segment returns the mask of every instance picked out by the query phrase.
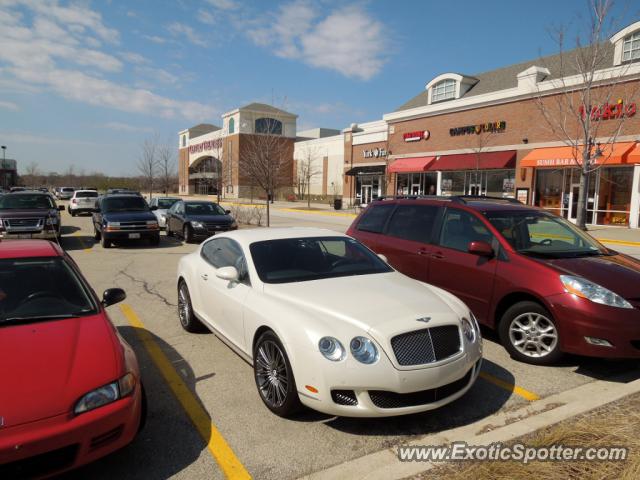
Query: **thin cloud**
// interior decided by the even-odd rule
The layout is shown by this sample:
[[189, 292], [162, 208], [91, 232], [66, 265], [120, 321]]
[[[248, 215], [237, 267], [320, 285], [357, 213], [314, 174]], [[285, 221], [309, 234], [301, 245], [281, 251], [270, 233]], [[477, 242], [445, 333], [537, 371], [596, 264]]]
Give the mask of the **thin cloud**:
[[139, 65], [146, 65], [150, 63], [150, 60], [143, 56], [139, 54], [134, 52], [130, 52], [126, 51], [127, 52], [120, 52], [119, 54], [122, 59], [132, 64]]
[[12, 102], [0, 100], [0, 109], [4, 109], [14, 111], [19, 111], [20, 107], [16, 104]]
[[[267, 19], [262, 26], [255, 28], [246, 28], [247, 22], [240, 22], [239, 26], [256, 45], [271, 49], [273, 54], [280, 57], [299, 60], [314, 67], [329, 69], [348, 77], [368, 80], [380, 72], [386, 62], [387, 36], [383, 23], [373, 17], [360, 5], [340, 7], [332, 11], [327, 15], [319, 11], [316, 5], [306, 0], [297, 0], [291, 3], [281, 6], [273, 18]], [[249, 22], [256, 23], [254, 19]]]
[[197, 13], [197, 20], [201, 22], [202, 23], [209, 25], [215, 25], [216, 21], [214, 15], [211, 14], [211, 13], [204, 9], [199, 9]]
[[103, 127], [111, 130], [127, 132], [134, 133], [152, 133], [153, 129], [149, 127], [144, 127], [131, 125], [126, 123], [116, 122], [109, 122], [105, 124], [104, 123]]
[[234, 10], [238, 8], [239, 4], [236, 2], [232, 0], [207, 0], [207, 4], [208, 3], [214, 7], [219, 9], [222, 10]]
[[167, 39], [159, 36], [153, 35], [148, 35], [144, 34], [146, 35], [142, 35], [142, 37], [154, 43], [159, 44], [163, 44], [167, 43]]
[[207, 44], [197, 32], [191, 27], [183, 23], [178, 22], [174, 22], [167, 27], [169, 32], [173, 35], [177, 37], [182, 36], [186, 38], [189, 42], [195, 45], [203, 47], [207, 47]]

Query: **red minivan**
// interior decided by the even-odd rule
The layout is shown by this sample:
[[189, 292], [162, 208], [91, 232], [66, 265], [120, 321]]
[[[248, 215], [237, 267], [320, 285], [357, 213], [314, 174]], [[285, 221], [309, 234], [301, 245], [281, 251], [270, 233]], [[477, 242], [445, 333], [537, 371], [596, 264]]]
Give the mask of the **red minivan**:
[[514, 200], [459, 196], [386, 199], [375, 201], [357, 217], [346, 233], [386, 257], [391, 265], [408, 276], [445, 289], [464, 300], [481, 324], [497, 329], [504, 346], [515, 359], [541, 365], [556, 362], [564, 352], [597, 357], [640, 358], [640, 261], [607, 248], [566, 220], [542, 209], [524, 205]]

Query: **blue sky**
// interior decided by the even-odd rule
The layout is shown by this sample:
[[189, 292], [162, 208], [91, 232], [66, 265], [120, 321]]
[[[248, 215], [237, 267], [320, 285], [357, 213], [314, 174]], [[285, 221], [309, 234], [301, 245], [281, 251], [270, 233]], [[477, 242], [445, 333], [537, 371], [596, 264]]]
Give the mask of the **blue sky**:
[[[344, 128], [352, 122], [375, 121], [421, 91], [429, 80], [447, 70], [471, 75], [558, 51], [549, 29], [564, 24], [575, 36], [588, 17], [587, 0], [486, 1], [330, 1], [150, 0], [108, 1], [0, 0], [0, 143], [7, 146], [7, 157], [17, 159], [21, 168], [36, 161], [42, 171], [98, 171], [114, 175], [135, 175], [142, 140], [153, 135], [177, 145], [177, 131], [200, 122], [219, 124], [222, 113], [254, 101], [272, 103], [298, 114], [298, 129], [314, 127]], [[617, 28], [639, 20], [640, 5], [633, 1], [617, 2], [611, 14]]]

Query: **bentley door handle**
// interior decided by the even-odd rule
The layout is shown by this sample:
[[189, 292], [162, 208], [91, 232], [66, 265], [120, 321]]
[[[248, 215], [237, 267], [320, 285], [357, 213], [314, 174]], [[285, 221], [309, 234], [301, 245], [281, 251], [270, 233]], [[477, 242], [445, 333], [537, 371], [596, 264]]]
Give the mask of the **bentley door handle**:
[[201, 274], [201, 278], [206, 281], [207, 279], [208, 281], [208, 276], [205, 272], [205, 274]]

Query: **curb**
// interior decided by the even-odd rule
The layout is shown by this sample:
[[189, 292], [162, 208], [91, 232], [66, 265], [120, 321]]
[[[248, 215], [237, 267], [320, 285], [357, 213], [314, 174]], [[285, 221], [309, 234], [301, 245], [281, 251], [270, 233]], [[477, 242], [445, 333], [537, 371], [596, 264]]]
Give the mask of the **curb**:
[[[621, 383], [599, 380], [556, 394], [552, 395], [511, 412], [498, 412], [474, 423], [460, 427], [428, 435], [407, 443], [402, 446], [420, 446], [449, 444], [453, 441], [464, 441], [471, 445], [487, 445], [498, 442], [504, 443], [547, 427], [615, 401], [632, 394], [640, 392], [640, 379], [627, 383]], [[424, 462], [402, 462], [397, 458], [396, 447], [377, 452], [301, 477], [301, 480], [329, 480], [347, 478], [354, 480], [378, 480], [401, 479], [419, 474], [429, 470], [440, 463]]]

